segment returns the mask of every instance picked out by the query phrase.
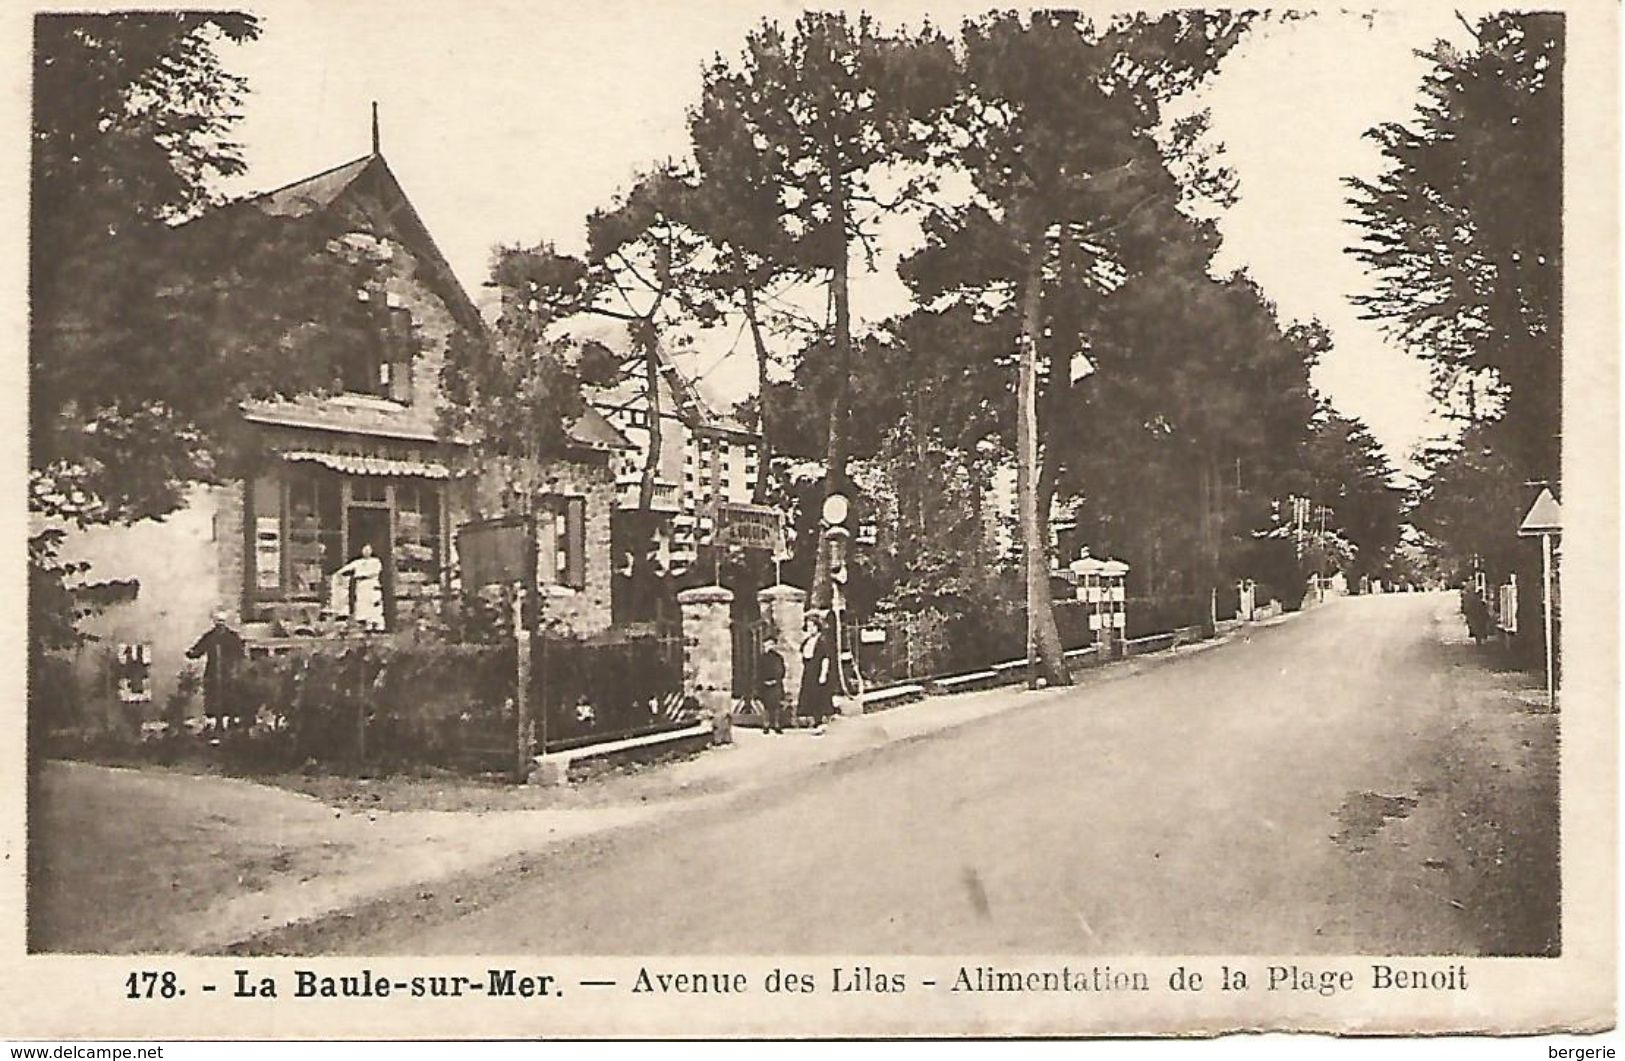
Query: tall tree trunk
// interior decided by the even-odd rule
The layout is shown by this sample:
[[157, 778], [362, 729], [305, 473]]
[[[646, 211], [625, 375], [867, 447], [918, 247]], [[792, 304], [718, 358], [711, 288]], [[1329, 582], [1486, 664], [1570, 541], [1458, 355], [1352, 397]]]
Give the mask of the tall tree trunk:
[[769, 356], [762, 334], [755, 298], [754, 282], [747, 280], [743, 289], [744, 312], [752, 337], [756, 359], [758, 394], [758, 411], [760, 439], [758, 450], [758, 474], [753, 489], [753, 500], [758, 504], [766, 504], [768, 500], [769, 470], [773, 453], [770, 430], [767, 398], [769, 386]]
[[[1051, 432], [1064, 414], [1064, 406], [1070, 390], [1070, 355], [1058, 343], [1048, 353], [1049, 368], [1048, 381], [1041, 402], [1038, 402], [1037, 437], [1042, 440], [1051, 438]], [[1039, 447], [1037, 470], [1037, 505], [1042, 539], [1047, 543], [1054, 502], [1058, 489], [1060, 469], [1059, 447], [1045, 444]]]
[[1050, 685], [1070, 685], [1071, 679], [1065, 663], [1051, 598], [1047, 532], [1047, 520], [1041, 519], [1038, 500], [1038, 429], [1036, 411], [1036, 340], [1041, 330], [1043, 245], [1042, 235], [1032, 240], [1028, 267], [1023, 285], [1022, 332], [1019, 339], [1017, 442], [1017, 489], [1024, 548], [1026, 592], [1028, 681], [1031, 688], [1041, 675]]
[[910, 415], [909, 432], [913, 448], [916, 512], [917, 545], [924, 542], [927, 527], [927, 475], [925, 471], [926, 451], [924, 426], [923, 398], [920, 385], [916, 383], [910, 390]]
[[660, 417], [661, 407], [658, 382], [660, 374], [659, 341], [656, 320], [672, 282], [670, 243], [666, 242], [657, 246], [655, 267], [659, 284], [648, 310], [630, 325], [633, 347], [644, 357], [647, 392], [649, 396], [649, 447], [645, 457], [640, 483], [638, 509], [653, 527], [653, 503], [661, 453], [662, 429]]
[[653, 508], [663, 445], [662, 405], [659, 388], [660, 364], [655, 327], [651, 319], [631, 324], [634, 347], [643, 357], [646, 390], [648, 394], [647, 413], [648, 444], [641, 471], [636, 511], [627, 514], [631, 539], [631, 581], [636, 597], [651, 600], [655, 597], [655, 548], [658, 522]]
[[[824, 497], [839, 491], [844, 483], [848, 456], [848, 412], [851, 358], [851, 330], [849, 293], [849, 248], [847, 237], [849, 207], [845, 182], [836, 164], [832, 164], [831, 226], [840, 244], [833, 261], [832, 294], [834, 305], [834, 336], [835, 376], [828, 421], [827, 466]], [[814, 608], [829, 608], [831, 600], [829, 557], [821, 542], [818, 551], [811, 596]]]

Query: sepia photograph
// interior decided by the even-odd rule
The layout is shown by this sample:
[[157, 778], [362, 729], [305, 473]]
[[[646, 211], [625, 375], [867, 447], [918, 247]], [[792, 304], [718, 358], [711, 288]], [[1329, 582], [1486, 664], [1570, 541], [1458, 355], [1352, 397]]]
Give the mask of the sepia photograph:
[[[17, 721], [18, 978], [96, 968], [104, 1006], [138, 1022], [185, 995], [184, 1025], [393, 1036], [382, 1008], [457, 1027], [454, 1000], [542, 999], [603, 1009], [516, 1034], [809, 1036], [1063, 1034], [1269, 1027], [1490, 1031], [1612, 1026], [1617, 462], [1615, 11], [1608, 5], [1006, 9], [980, 2], [491, 3], [275, 3], [225, 10], [34, 10], [7, 23], [27, 38], [26, 381], [14, 424], [27, 453], [26, 726]], [[341, 1007], [279, 1023], [301, 999], [369, 999], [366, 1021]], [[1594, 991], [1557, 988], [1582, 960]]]

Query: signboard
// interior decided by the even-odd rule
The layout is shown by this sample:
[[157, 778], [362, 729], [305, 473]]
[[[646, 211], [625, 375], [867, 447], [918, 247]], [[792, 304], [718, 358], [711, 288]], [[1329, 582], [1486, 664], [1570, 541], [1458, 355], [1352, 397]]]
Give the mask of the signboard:
[[778, 510], [767, 506], [739, 503], [720, 503], [716, 510], [716, 544], [720, 546], [773, 551], [781, 549], [783, 544], [782, 519]]
[[255, 584], [257, 589], [275, 591], [280, 587], [282, 549], [280, 517], [274, 515], [257, 517], [255, 521], [255, 553], [254, 558]]
[[1518, 631], [1518, 596], [1516, 579], [1499, 587], [1498, 614], [1498, 626], [1504, 632], [1515, 635]]
[[1549, 488], [1543, 488], [1518, 528], [1518, 536], [1525, 537], [1554, 534], [1561, 532], [1561, 514], [1559, 505]]
[[467, 524], [458, 531], [457, 542], [462, 584], [465, 591], [476, 590], [487, 585], [527, 582], [531, 576], [531, 562], [533, 558], [532, 540], [525, 517], [509, 516]]

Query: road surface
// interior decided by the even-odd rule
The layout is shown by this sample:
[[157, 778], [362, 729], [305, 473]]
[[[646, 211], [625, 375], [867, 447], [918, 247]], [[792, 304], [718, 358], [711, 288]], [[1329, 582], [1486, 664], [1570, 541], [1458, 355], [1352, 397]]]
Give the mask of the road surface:
[[1557, 948], [1556, 717], [1523, 691], [1530, 678], [1492, 672], [1466, 638], [1453, 595], [1419, 594], [1350, 598], [1130, 677], [1031, 702], [982, 721], [850, 760], [721, 809], [620, 832], [541, 856], [524, 874], [470, 883], [459, 897], [374, 910], [297, 942], [298, 949], [354, 953], [1155, 954], [1541, 954]]

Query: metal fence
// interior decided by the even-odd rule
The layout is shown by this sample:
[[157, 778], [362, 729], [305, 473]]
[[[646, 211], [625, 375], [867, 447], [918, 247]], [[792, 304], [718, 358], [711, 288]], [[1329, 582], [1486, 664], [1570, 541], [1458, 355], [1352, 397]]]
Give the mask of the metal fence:
[[696, 708], [685, 703], [682, 687], [681, 640], [667, 633], [657, 632], [644, 636], [616, 636], [582, 640], [539, 638], [533, 651], [534, 700], [545, 712], [545, 729], [538, 723], [536, 741], [545, 741], [545, 751], [565, 750], [602, 742], [658, 732], [688, 724]]

